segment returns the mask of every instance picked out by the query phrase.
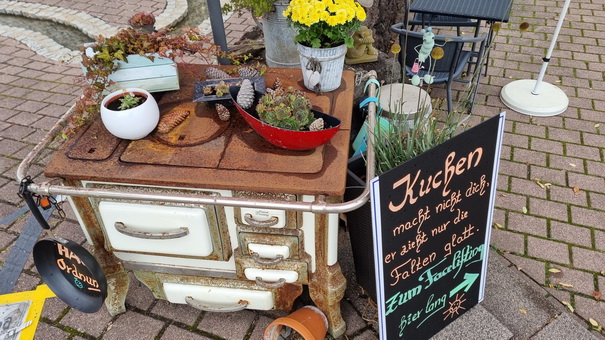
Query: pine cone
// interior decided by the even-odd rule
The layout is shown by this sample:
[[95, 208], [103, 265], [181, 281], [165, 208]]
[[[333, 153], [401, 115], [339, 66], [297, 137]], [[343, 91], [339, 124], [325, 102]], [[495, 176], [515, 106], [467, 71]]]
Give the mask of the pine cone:
[[172, 111], [162, 116], [158, 124], [157, 129], [158, 133], [167, 133], [173, 129], [185, 120], [189, 115], [191, 111], [185, 110], [179, 110], [175, 111]]
[[218, 115], [219, 119], [222, 121], [228, 121], [230, 118], [230, 112], [228, 108], [221, 104], [216, 103], [216, 108]]
[[249, 79], [242, 80], [242, 83], [239, 92], [238, 91], [236, 102], [244, 109], [248, 109], [252, 106], [254, 99], [254, 89], [252, 84]]
[[232, 78], [227, 73], [217, 68], [213, 67], [208, 67], [205, 72], [207, 79], [221, 79]]
[[309, 129], [311, 131], [319, 131], [324, 129], [324, 121], [322, 118], [318, 118], [310, 124]]
[[276, 78], [273, 85], [273, 89], [278, 90], [276, 89], [283, 88], [283, 85], [280, 79], [281, 78]]
[[260, 72], [254, 68], [250, 67], [243, 67], [238, 70], [238, 72], [241, 78], [249, 78], [258, 77], [260, 74]]

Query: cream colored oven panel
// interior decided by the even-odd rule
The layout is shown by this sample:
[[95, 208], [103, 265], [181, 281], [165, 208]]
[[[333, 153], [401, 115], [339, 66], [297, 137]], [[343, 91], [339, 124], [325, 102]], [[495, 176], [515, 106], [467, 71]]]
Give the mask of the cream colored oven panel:
[[197, 208], [147, 204], [128, 203], [113, 201], [100, 201], [99, 206], [99, 211], [111, 250], [121, 252], [134, 252], [151, 254], [181, 256], [202, 258], [211, 256], [215, 250], [210, 223], [215, 222], [214, 209], [201, 207]]
[[164, 282], [163, 285], [164, 292], [167, 300], [173, 303], [188, 304], [195, 308], [210, 311], [235, 311], [243, 309], [270, 310], [274, 308], [274, 297], [272, 291], [254, 290], [239, 288], [221, 287], [202, 285], [183, 284]]

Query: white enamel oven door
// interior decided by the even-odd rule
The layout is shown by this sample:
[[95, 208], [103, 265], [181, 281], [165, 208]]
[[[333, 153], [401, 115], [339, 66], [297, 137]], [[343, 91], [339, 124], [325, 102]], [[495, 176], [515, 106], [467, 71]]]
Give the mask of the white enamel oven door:
[[215, 208], [210, 206], [183, 207], [161, 204], [148, 204], [114, 201], [99, 201], [98, 208], [107, 241], [106, 248], [114, 252], [127, 252], [153, 255], [174, 256], [215, 260], [224, 260], [224, 255]]

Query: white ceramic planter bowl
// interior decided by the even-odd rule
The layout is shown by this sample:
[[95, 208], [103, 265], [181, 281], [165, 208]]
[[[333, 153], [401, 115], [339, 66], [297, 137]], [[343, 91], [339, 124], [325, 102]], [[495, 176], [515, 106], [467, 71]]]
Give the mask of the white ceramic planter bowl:
[[[143, 138], [155, 129], [159, 121], [159, 109], [157, 103], [151, 94], [147, 91], [143, 89], [133, 88], [127, 88], [129, 89], [112, 92], [103, 99], [101, 107], [101, 115], [102, 121], [107, 130], [115, 136], [124, 139], [135, 140]], [[141, 94], [147, 97], [146, 101], [142, 104], [136, 107], [126, 110], [116, 111], [108, 109], [106, 105], [111, 102], [118, 99], [127, 92], [132, 92], [136, 94]]]

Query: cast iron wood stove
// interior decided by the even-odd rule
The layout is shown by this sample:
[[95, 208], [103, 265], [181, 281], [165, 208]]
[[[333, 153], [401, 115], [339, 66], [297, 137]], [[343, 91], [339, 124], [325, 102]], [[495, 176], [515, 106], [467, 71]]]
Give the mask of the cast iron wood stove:
[[[159, 298], [209, 311], [234, 311], [247, 308], [261, 310], [290, 310], [306, 284], [313, 302], [325, 313], [329, 321], [329, 331], [335, 338], [345, 332], [345, 324], [339, 311], [346, 284], [337, 259], [338, 214], [321, 208], [341, 202], [345, 187], [353, 99], [354, 73], [345, 70], [341, 87], [335, 91], [319, 95], [306, 91], [316, 109], [342, 119], [341, 129], [328, 144], [309, 151], [288, 151], [272, 146], [248, 126], [234, 109], [228, 122], [219, 121], [212, 107], [205, 103], [192, 103], [194, 82], [205, 66], [180, 67], [181, 90], [164, 93], [159, 102], [162, 114], [174, 110], [190, 110], [190, 118], [166, 135], [155, 132], [140, 141], [121, 140], [109, 134], [98, 119], [69, 139], [45, 167], [45, 176], [60, 179], [63, 186], [75, 188], [66, 191], [87, 239], [108, 277], [110, 289], [106, 305], [110, 314], [114, 315], [125, 311], [124, 301], [128, 291], [130, 271]], [[270, 69], [263, 75], [270, 86], [278, 76], [284, 85], [303, 88], [301, 72], [297, 69]]]

